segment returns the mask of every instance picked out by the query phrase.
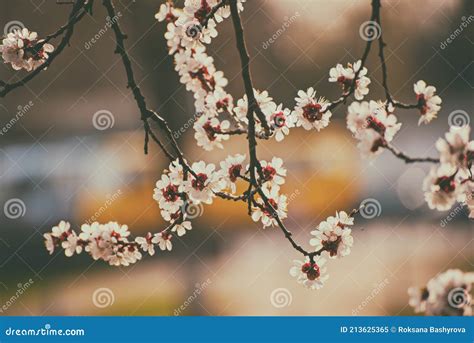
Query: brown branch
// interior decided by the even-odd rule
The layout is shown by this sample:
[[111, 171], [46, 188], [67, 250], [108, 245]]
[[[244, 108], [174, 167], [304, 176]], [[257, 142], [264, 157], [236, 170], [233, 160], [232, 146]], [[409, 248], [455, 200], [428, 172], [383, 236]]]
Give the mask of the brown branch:
[[254, 89], [251, 75], [249, 67], [250, 59], [244, 37], [244, 33], [236, 0], [230, 0], [230, 5], [237, 46], [239, 52], [241, 63], [241, 72], [244, 84], [245, 92], [247, 96], [248, 104], [249, 135], [255, 135], [255, 128], [252, 129], [253, 133], [250, 133], [250, 126], [256, 124], [253, 116], [254, 112], [262, 125], [268, 136], [270, 133], [270, 129], [266, 120], [265, 116], [261, 110], [255, 98], [253, 90]]
[[393, 155], [402, 160], [407, 164], [412, 163], [420, 162], [439, 163], [440, 161], [439, 159], [427, 157], [419, 158], [413, 158], [408, 156], [404, 153], [388, 143], [385, 143], [384, 147], [388, 150], [393, 153]]
[[[357, 80], [360, 73], [365, 66], [368, 57], [371, 49], [372, 44], [372, 40], [368, 39], [363, 54], [361, 58], [361, 65], [355, 74], [355, 76], [351, 84], [351, 86], [348, 92], [342, 94], [339, 99], [334, 101], [328, 106], [326, 110], [332, 110], [342, 103], [344, 103], [349, 96], [354, 93], [357, 85]], [[380, 0], [372, 0], [372, 11], [370, 21], [375, 21], [376, 16], [379, 16], [380, 8]]]
[[240, 57], [242, 69], [242, 75], [247, 96], [249, 102], [247, 115], [248, 123], [248, 132], [247, 137], [249, 145], [250, 165], [249, 169], [250, 175], [249, 186], [248, 190], [244, 193], [245, 196], [238, 199], [231, 198], [235, 201], [239, 200], [248, 201], [249, 215], [251, 212], [251, 205], [253, 204], [258, 206], [253, 196], [252, 187], [259, 194], [264, 203], [264, 206], [275, 220], [285, 237], [290, 243], [294, 249], [313, 260], [315, 256], [320, 255], [325, 249], [325, 248], [312, 252], [306, 250], [293, 239], [291, 231], [287, 229], [273, 206], [258, 183], [255, 171], [259, 172], [260, 180], [265, 180], [262, 174], [261, 167], [256, 152], [257, 143], [256, 139], [254, 111], [261, 111], [255, 99], [253, 92], [253, 88], [249, 68], [249, 58], [245, 43], [243, 28], [237, 6], [237, 0], [230, 0], [230, 5], [237, 46]]
[[[161, 141], [153, 133], [148, 122], [149, 119], [153, 120], [165, 133], [169, 140], [173, 149], [176, 154], [178, 159], [184, 170], [196, 176], [184, 158], [184, 155], [180, 148], [171, 131], [166, 120], [154, 111], [148, 108], [145, 98], [142, 93], [140, 88], [135, 80], [132, 64], [125, 47], [124, 41], [127, 37], [121, 30], [117, 20], [112, 22], [112, 27], [116, 40], [116, 48], [115, 53], [120, 55], [126, 72], [127, 80], [127, 87], [131, 89], [141, 114], [141, 119], [144, 123], [145, 133], [145, 145], [144, 149], [147, 153], [147, 138], [149, 134], [163, 151], [167, 157], [173, 160], [175, 159], [166, 149]], [[115, 17], [115, 9], [112, 0], [103, 0], [103, 4], [106, 9], [108, 14], [111, 18]]]
[[[12, 83], [0, 82], [0, 97], [5, 97], [8, 93], [17, 88], [24, 85], [40, 74], [41, 71], [46, 69], [61, 53], [69, 44], [71, 38], [74, 30], [75, 24], [81, 20], [84, 16], [92, 5], [92, 0], [89, 4], [85, 4], [85, 0], [78, 0], [74, 5], [69, 16], [68, 22], [57, 31], [51, 35], [47, 36], [46, 40], [50, 40], [60, 35], [65, 32], [64, 36], [55, 50], [51, 53], [46, 61], [36, 69], [17, 82]], [[45, 42], [41, 42], [40, 44], [45, 44]], [[82, 9], [81, 13], [78, 12]]]
[[393, 106], [400, 108], [407, 109], [418, 109], [419, 107], [419, 105], [417, 104], [407, 104], [400, 102], [396, 100], [393, 100], [392, 102]]

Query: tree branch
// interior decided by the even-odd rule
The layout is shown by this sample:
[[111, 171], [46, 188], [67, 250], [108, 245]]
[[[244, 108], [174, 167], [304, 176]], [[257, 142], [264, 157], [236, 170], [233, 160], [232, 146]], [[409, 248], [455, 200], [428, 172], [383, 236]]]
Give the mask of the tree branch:
[[[64, 32], [65, 32], [64, 36], [55, 50], [51, 53], [46, 61], [36, 69], [28, 74], [22, 80], [12, 83], [0, 82], [0, 97], [5, 97], [8, 93], [30, 81], [38, 75], [49, 66], [64, 49], [68, 46], [74, 30], [75, 24], [81, 20], [87, 12], [87, 8], [91, 8], [93, 0], [89, 4], [85, 5], [85, 0], [78, 0], [74, 5], [69, 16], [68, 22], [57, 31], [51, 35], [47, 36], [45, 42], [39, 43], [37, 44], [44, 44], [48, 41], [59, 36]], [[81, 13], [78, 12], [82, 9]]]

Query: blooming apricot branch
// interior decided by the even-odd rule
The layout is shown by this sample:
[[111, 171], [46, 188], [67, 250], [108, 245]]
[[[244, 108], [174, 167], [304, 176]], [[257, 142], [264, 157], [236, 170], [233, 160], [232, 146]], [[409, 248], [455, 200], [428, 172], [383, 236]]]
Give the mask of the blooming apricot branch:
[[[46, 69], [64, 49], [68, 46], [74, 30], [75, 25], [87, 14], [91, 12], [94, 0], [79, 0], [74, 3], [67, 23], [55, 32], [49, 35], [43, 40], [37, 40], [37, 32], [31, 32], [26, 28], [9, 33], [0, 46], [0, 51], [5, 63], [11, 63], [12, 67], [16, 70], [24, 69], [31, 72], [17, 82], [10, 83], [0, 80], [0, 97], [4, 97], [11, 91], [26, 84], [38, 75], [41, 71]], [[64, 35], [58, 46], [55, 50], [49, 42], [63, 34]]]
[[[193, 127], [197, 145], [207, 151], [224, 148], [225, 142], [235, 135], [245, 135], [247, 139], [248, 163], [246, 153], [227, 156], [218, 166], [204, 161], [189, 162], [172, 133], [165, 118], [149, 107], [135, 79], [132, 64], [125, 46], [126, 35], [116, 20], [111, 23], [116, 43], [115, 53], [119, 54], [126, 73], [127, 84], [134, 96], [144, 127], [144, 152], [148, 153], [150, 138], [171, 162], [156, 183], [153, 196], [157, 202], [163, 219], [170, 224], [161, 231], [131, 240], [127, 226], [112, 222], [105, 224], [85, 224], [77, 231], [72, 229], [69, 223], [63, 221], [45, 236], [47, 250], [52, 253], [58, 248], [63, 248], [67, 257], [87, 251], [94, 259], [101, 259], [112, 265], [128, 265], [142, 259], [142, 253], [154, 254], [156, 245], [162, 250], [172, 250], [172, 237], [185, 235], [192, 227], [189, 209], [204, 204], [210, 205], [216, 197], [231, 201], [246, 202], [249, 216], [265, 228], [277, 226], [296, 251], [303, 255], [304, 261], [295, 261], [290, 273], [298, 282], [311, 289], [320, 288], [327, 278], [325, 266], [326, 258], [335, 259], [348, 256], [353, 245], [351, 228], [354, 224], [354, 217], [360, 209], [353, 210], [349, 213], [341, 211], [323, 221], [311, 232], [310, 249], [306, 249], [296, 241], [284, 222], [287, 215], [287, 196], [281, 192], [287, 172], [282, 159], [274, 157], [269, 161], [259, 159], [257, 153], [258, 139], [274, 139], [279, 143], [295, 128], [320, 131], [329, 126], [333, 110], [352, 96], [357, 100], [348, 105], [347, 126], [353, 135], [363, 156], [371, 158], [387, 150], [406, 163], [425, 162], [438, 164], [424, 182], [425, 197], [430, 207], [440, 210], [448, 209], [457, 201], [466, 202], [473, 217], [473, 201], [474, 183], [471, 164], [474, 160], [474, 141], [469, 141], [470, 128], [453, 126], [445, 139], [439, 139], [436, 145], [441, 158], [421, 157], [413, 158], [394, 147], [391, 143], [402, 126], [395, 115], [395, 109], [418, 109], [420, 113], [419, 125], [430, 123], [440, 110], [441, 98], [436, 95], [436, 89], [421, 80], [414, 85], [416, 104], [405, 104], [396, 100], [389, 90], [382, 32], [378, 32], [379, 56], [382, 67], [382, 86], [385, 91], [385, 101], [362, 101], [369, 93], [370, 79], [365, 65], [374, 39], [368, 39], [361, 59], [345, 66], [338, 64], [329, 71], [329, 82], [338, 84], [342, 90], [339, 98], [333, 101], [317, 95], [316, 89], [298, 90], [293, 110], [275, 102], [266, 90], [257, 90], [253, 83], [243, 27], [240, 16], [245, 0], [185, 0], [183, 8], [177, 8], [172, 1], [163, 2], [154, 18], [166, 24], [165, 39], [181, 82], [193, 93], [195, 110], [198, 115]], [[41, 46], [41, 58], [32, 58], [24, 49], [36, 36], [28, 38], [29, 31], [10, 33], [0, 46], [4, 60], [16, 69], [25, 69], [31, 71], [18, 86], [3, 84], [2, 96], [33, 78], [40, 70], [45, 69], [68, 43], [75, 25], [92, 6], [92, 1], [75, 1], [68, 23], [44, 41], [33, 42]], [[215, 67], [213, 58], [207, 54], [206, 48], [218, 34], [217, 27], [229, 16], [232, 21], [244, 88], [244, 95], [236, 101], [225, 89], [228, 82], [224, 74]], [[380, 0], [372, 0], [372, 13], [370, 19], [381, 30]], [[110, 19], [116, 16], [112, 0], [102, 0]], [[46, 42], [62, 34], [65, 36], [56, 50]], [[246, 184], [246, 190], [242, 194], [237, 193], [237, 183]], [[163, 135], [154, 132], [156, 125]]]

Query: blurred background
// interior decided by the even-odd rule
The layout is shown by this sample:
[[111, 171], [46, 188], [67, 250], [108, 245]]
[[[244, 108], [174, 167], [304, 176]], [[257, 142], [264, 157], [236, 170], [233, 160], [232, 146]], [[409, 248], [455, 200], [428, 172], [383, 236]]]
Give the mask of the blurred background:
[[[287, 274], [293, 259], [300, 258], [277, 228], [264, 230], [246, 216], [245, 206], [218, 200], [193, 221], [193, 231], [174, 242], [174, 251], [149, 257], [132, 266], [116, 268], [83, 254], [69, 259], [60, 251], [50, 257], [44, 247], [42, 235], [63, 218], [76, 227], [93, 217], [102, 223], [112, 220], [128, 224], [134, 236], [164, 227], [157, 204], [152, 198], [154, 185], [169, 161], [153, 144], [148, 155], [143, 154], [143, 130], [135, 103], [127, 87], [121, 58], [114, 54], [114, 37], [106, 25], [106, 13], [97, 0], [92, 14], [77, 25], [71, 44], [41, 76], [0, 100], [0, 126], [4, 127], [21, 112], [20, 119], [0, 136], [0, 204], [2, 208], [12, 199], [19, 199], [25, 206], [15, 219], [0, 213], [0, 306], [8, 305], [1, 315], [413, 315], [407, 304], [407, 287], [414, 285], [422, 286], [434, 275], [449, 268], [474, 269], [473, 223], [467, 219], [467, 211], [461, 207], [445, 213], [430, 211], [424, 202], [420, 185], [430, 166], [424, 164], [406, 165], [387, 152], [370, 162], [361, 159], [349, 132], [345, 128], [345, 105], [337, 108], [330, 126], [321, 132], [294, 129], [284, 142], [260, 142], [259, 157], [266, 160], [276, 155], [284, 159], [289, 174], [283, 189], [289, 196], [289, 216], [286, 222], [297, 240], [307, 246], [311, 232], [319, 222], [338, 210], [350, 210], [369, 197], [381, 204], [373, 219], [357, 218], [354, 230], [354, 246], [350, 257], [328, 263], [329, 280], [320, 291], [308, 291]], [[402, 102], [414, 103], [413, 85], [419, 78], [436, 87], [444, 103], [438, 119], [429, 125], [417, 127], [418, 112], [414, 110], [396, 112], [403, 125], [393, 144], [413, 156], [436, 156], [435, 141], [449, 129], [447, 117], [455, 109], [473, 113], [473, 20], [470, 0], [426, 0], [382, 1], [382, 19], [391, 91]], [[275, 101], [292, 109], [297, 90], [314, 86], [319, 94], [333, 100], [341, 94], [338, 86], [327, 82], [330, 67], [358, 60], [366, 44], [359, 35], [359, 26], [370, 18], [370, 1], [274, 0], [248, 0], [242, 15], [256, 88], [268, 90]], [[194, 114], [192, 95], [180, 84], [163, 37], [165, 26], [153, 18], [162, 1], [119, 1], [115, 3], [122, 16], [118, 21], [128, 36], [126, 43], [140, 85], [150, 105], [166, 118], [191, 160], [217, 162], [230, 153], [244, 152], [242, 139], [235, 137], [225, 144], [226, 151], [205, 152], [196, 147], [190, 122]], [[0, 3], [0, 27], [16, 20], [43, 37], [65, 23], [71, 6], [43, 0], [9, 0]], [[237, 99], [244, 95], [231, 20], [219, 24], [219, 35], [208, 49], [218, 69], [223, 70], [229, 80], [228, 91]], [[372, 82], [368, 99], [382, 99], [381, 68], [374, 48], [367, 65]], [[26, 74], [1, 64], [0, 79], [14, 81]], [[107, 130], [94, 128], [93, 115], [98, 112], [111, 114]], [[92, 299], [104, 290], [105, 301], [98, 306]], [[464, 24], [468, 24], [448, 44], [446, 40]], [[101, 32], [96, 44], [90, 40]], [[20, 288], [22, 295], [11, 301]]]

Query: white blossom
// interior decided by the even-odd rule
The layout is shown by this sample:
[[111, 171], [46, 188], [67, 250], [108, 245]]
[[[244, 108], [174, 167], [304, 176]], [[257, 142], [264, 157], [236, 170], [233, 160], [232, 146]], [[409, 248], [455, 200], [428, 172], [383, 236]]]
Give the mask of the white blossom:
[[471, 168], [474, 161], [474, 140], [469, 141], [470, 127], [468, 126], [458, 127], [452, 126], [449, 132], [445, 134], [445, 139], [439, 138], [436, 143], [436, 147], [440, 154], [440, 162], [443, 164], [448, 164], [460, 170], [463, 174], [463, 176], [467, 178], [469, 174], [469, 169]]
[[36, 32], [30, 32], [26, 27], [21, 30], [16, 30], [7, 34], [7, 35], [0, 45], [0, 51], [4, 60], [4, 63], [10, 63], [13, 69], [18, 70], [23, 69], [30, 71], [37, 69], [40, 66], [45, 63], [49, 56], [49, 53], [53, 52], [54, 48], [52, 45], [41, 40], [38, 40], [38, 36]]
[[[337, 64], [336, 67], [331, 68], [329, 74], [329, 82], [336, 82], [340, 84], [343, 90], [343, 93], [346, 94], [350, 91], [355, 77], [360, 68], [362, 63], [360, 59], [352, 64], [348, 63], [346, 68], [341, 65], [342, 64]], [[358, 74], [358, 77], [356, 81], [354, 93], [354, 97], [358, 100], [362, 100], [367, 93], [368, 95], [369, 89], [368, 87], [371, 82], [367, 76], [367, 68], [363, 67]]]
[[349, 255], [353, 242], [353, 238], [351, 234], [351, 230], [347, 226], [353, 225], [353, 218], [349, 216], [346, 212], [342, 211], [337, 213], [336, 212], [336, 217], [331, 216], [319, 224], [317, 230], [311, 232], [315, 237], [310, 240], [310, 244], [315, 247], [316, 252], [317, 251], [323, 248], [332, 258], [343, 257]]
[[328, 278], [330, 276], [324, 274], [326, 273], [326, 269], [324, 266], [326, 262], [326, 259], [316, 255], [312, 263], [308, 257], [304, 262], [297, 260], [293, 260], [293, 266], [290, 270], [290, 275], [296, 278], [298, 283], [303, 285], [307, 288], [312, 289], [319, 289], [323, 287], [324, 283]]
[[436, 89], [434, 86], [427, 86], [425, 81], [421, 80], [414, 84], [414, 91], [416, 94], [416, 98], [418, 102], [418, 106], [420, 110], [421, 116], [419, 120], [418, 125], [422, 123], [427, 124], [437, 117], [437, 113], [439, 112], [441, 108], [440, 103], [441, 105], [442, 100], [439, 96], [435, 95]]
[[296, 118], [296, 127], [302, 127], [306, 130], [310, 130], [314, 128], [318, 131], [328, 126], [332, 114], [328, 107], [331, 104], [325, 98], [321, 97], [318, 99], [315, 98], [317, 92], [311, 87], [305, 92], [301, 90], [297, 92], [298, 96], [295, 98], [296, 104], [294, 110], [294, 114]]
[[460, 195], [461, 188], [455, 180], [456, 170], [455, 168], [447, 164], [443, 164], [432, 168], [427, 176], [424, 180], [423, 185], [424, 196], [430, 209], [435, 209], [439, 211], [445, 211], [450, 209], [454, 204]]

